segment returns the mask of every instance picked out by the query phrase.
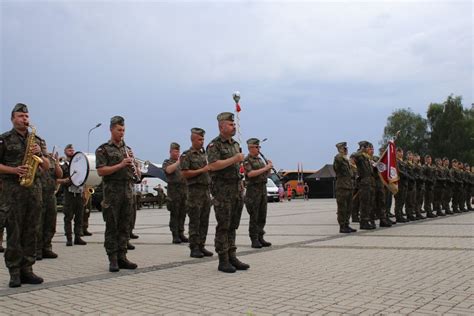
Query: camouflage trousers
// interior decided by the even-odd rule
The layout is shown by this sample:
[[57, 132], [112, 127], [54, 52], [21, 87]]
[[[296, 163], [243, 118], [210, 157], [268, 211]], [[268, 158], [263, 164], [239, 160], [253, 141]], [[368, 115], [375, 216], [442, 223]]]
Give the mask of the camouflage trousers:
[[403, 209], [406, 201], [407, 193], [407, 185], [405, 184], [399, 184], [399, 189], [397, 193], [394, 197], [395, 199], [395, 214], [396, 218], [401, 218], [403, 215]]
[[196, 184], [188, 186], [188, 197], [186, 207], [189, 218], [189, 245], [191, 249], [195, 249], [205, 245], [208, 232], [210, 212], [211, 204], [208, 185]]
[[64, 199], [65, 197], [63, 210], [64, 218], [64, 232], [67, 237], [72, 237], [72, 220], [74, 220], [74, 234], [79, 237], [82, 233], [82, 229], [84, 208], [82, 194], [78, 193], [72, 193], [67, 191], [66, 188]]
[[405, 212], [407, 216], [408, 217], [412, 217], [415, 215], [416, 203], [416, 183], [411, 181], [408, 183], [407, 192], [405, 206]]
[[386, 209], [386, 204], [384, 188], [382, 187], [377, 187], [377, 186], [372, 188], [374, 193], [374, 196], [373, 201], [374, 199], [373, 208], [371, 214], [371, 220], [380, 219], [385, 219], [387, 218]]
[[[443, 210], [450, 210], [450, 206], [450, 204], [453, 199], [453, 189], [451, 183], [449, 183], [444, 188], [444, 192], [442, 192], [441, 202]], [[435, 191], [435, 195], [436, 197], [436, 193]], [[451, 205], [452, 207], [454, 204]]]
[[424, 199], [424, 211], [427, 212], [432, 212], [433, 210], [433, 206], [432, 208], [434, 196], [434, 188], [432, 184], [429, 185], [425, 184]]
[[36, 245], [37, 253], [40, 253], [44, 250], [52, 251], [52, 240], [56, 231], [57, 208], [56, 206], [57, 202], [56, 197], [53, 191], [51, 192], [43, 191], [42, 198], [43, 203], [41, 216], [38, 222], [37, 235], [37, 241]]
[[92, 208], [92, 204], [91, 201], [92, 197], [90, 197], [88, 203], [85, 205], [84, 206], [83, 214], [82, 231], [83, 232], [87, 230], [88, 230], [89, 224], [89, 220]]
[[371, 220], [372, 218], [372, 214], [374, 202], [374, 195], [373, 186], [369, 183], [365, 183], [361, 181], [359, 189], [360, 212], [360, 221], [362, 222], [366, 222]]
[[217, 223], [215, 237], [215, 249], [218, 254], [223, 254], [227, 252], [234, 252], [237, 248], [235, 244], [236, 232], [239, 226], [241, 217], [243, 203], [241, 193], [239, 189], [239, 184], [238, 180], [232, 181], [217, 179], [213, 179], [213, 181], [211, 189], [214, 200], [214, 209]]
[[37, 178], [34, 184], [28, 188], [23, 187], [15, 180], [3, 180], [3, 189], [1, 193], [3, 202], [6, 210], [7, 247], [5, 253], [5, 259], [6, 265], [12, 275], [23, 271], [27, 272], [32, 270], [32, 266], [36, 260], [36, 234], [41, 211], [42, 204], [41, 185]]
[[453, 210], [458, 210], [462, 209], [462, 207], [461, 202], [463, 193], [463, 189], [461, 185], [456, 184], [453, 188], [452, 199], [452, 206]]
[[420, 182], [416, 184], [416, 189], [417, 187], [416, 194], [416, 202], [415, 213], [417, 214], [421, 213], [422, 208], [423, 204], [425, 189], [425, 184]]
[[244, 202], [250, 217], [249, 220], [249, 234], [250, 238], [255, 239], [262, 237], [265, 233], [264, 228], [266, 223], [267, 213], [267, 196], [266, 183], [260, 183], [256, 184], [248, 184], [246, 192]]
[[337, 210], [337, 220], [340, 226], [340, 227], [344, 227], [349, 226], [349, 219], [351, 215], [352, 208], [353, 190], [351, 189], [343, 189], [339, 188], [336, 192]]
[[[449, 191], [444, 186], [444, 184], [440, 183], [441, 184], [436, 184], [434, 188], [433, 203], [433, 211], [437, 212], [442, 210], [442, 208], [445, 209], [445, 202], [446, 196], [450, 195], [449, 194]], [[449, 208], [449, 201], [448, 203], [448, 210]]]
[[130, 222], [130, 226], [129, 228], [130, 234], [132, 233], [134, 228], [135, 228], [137, 213], [138, 207], [137, 201], [137, 197], [136, 195], [132, 195], [131, 207]]
[[359, 193], [359, 189], [357, 188], [352, 191], [351, 214], [352, 218], [352, 219], [358, 221], [359, 219], [360, 200]]
[[104, 185], [104, 199], [102, 202], [102, 213], [105, 224], [104, 245], [107, 255], [118, 254], [119, 258], [126, 255], [127, 249], [127, 245], [130, 235], [130, 225], [132, 209], [132, 185], [127, 182], [121, 182], [117, 181], [110, 184]]
[[184, 225], [186, 217], [187, 207], [186, 205], [188, 196], [188, 191], [186, 185], [169, 184], [168, 187], [167, 208], [170, 213], [170, 219], [169, 223], [170, 231], [174, 233], [180, 233], [184, 232]]
[[467, 187], [465, 191], [465, 195], [464, 197], [465, 203], [468, 209], [472, 209], [472, 204], [471, 202], [473, 190], [473, 186], [471, 185]]

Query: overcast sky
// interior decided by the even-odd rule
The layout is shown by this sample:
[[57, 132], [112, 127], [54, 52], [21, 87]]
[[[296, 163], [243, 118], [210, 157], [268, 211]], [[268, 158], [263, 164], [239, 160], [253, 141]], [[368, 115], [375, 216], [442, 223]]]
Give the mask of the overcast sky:
[[16, 102], [29, 104], [31, 120], [50, 147], [74, 143], [76, 150], [87, 151], [88, 131], [99, 122], [104, 124], [90, 136], [91, 151], [109, 139], [109, 119], [116, 114], [126, 118], [126, 141], [138, 157], [160, 163], [168, 156], [169, 142], [176, 141], [185, 149], [190, 146], [190, 127], [200, 127], [206, 130], [206, 143], [218, 134], [216, 115], [223, 111], [234, 111], [233, 90], [241, 91], [241, 124], [242, 142], [251, 137], [268, 138], [261, 151], [279, 168], [296, 169], [297, 162], [302, 162], [305, 169], [318, 169], [334, 159], [336, 142], [347, 141], [351, 151], [355, 151], [359, 140], [369, 140], [378, 146], [387, 118], [395, 109], [409, 107], [424, 116], [429, 102], [443, 102], [449, 94], [462, 95], [465, 107], [473, 102], [473, 1], [287, 1], [2, 1], [1, 6], [1, 104], [0, 131], [11, 129], [10, 112]]

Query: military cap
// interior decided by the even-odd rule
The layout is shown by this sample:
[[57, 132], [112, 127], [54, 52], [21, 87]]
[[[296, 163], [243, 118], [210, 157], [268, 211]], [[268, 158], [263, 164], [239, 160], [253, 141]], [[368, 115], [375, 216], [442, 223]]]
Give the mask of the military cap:
[[335, 146], [339, 149], [343, 148], [347, 148], [347, 142], [339, 142], [341, 143], [337, 143]]
[[401, 147], [397, 147], [396, 150], [398, 152], [403, 152], [403, 149]]
[[205, 130], [201, 129], [203, 128], [198, 128], [196, 127], [191, 129], [191, 133], [201, 135], [199, 136], [204, 136], [205, 134]]
[[17, 112], [28, 113], [28, 108], [26, 104], [21, 103], [17, 103], [12, 110], [12, 116], [14, 112]]
[[456, 163], [459, 161], [456, 159], [452, 159], [451, 161], [452, 163]]
[[110, 125], [112, 128], [112, 126], [117, 124], [120, 125], [124, 125], [124, 118], [120, 116], [113, 116], [110, 121]]
[[410, 150], [405, 153], [408, 155], [412, 154], [413, 156], [412, 150], [411, 152]]
[[71, 144], [67, 144], [64, 149], [66, 150], [67, 149], [73, 148], [73, 145]]
[[250, 145], [257, 145], [257, 147], [260, 143], [260, 140], [256, 138], [251, 138], [247, 140], [247, 144]]
[[443, 160], [448, 160], [448, 161], [450, 160], [446, 157], [443, 157], [442, 160], [445, 161]]
[[360, 148], [366, 147], [370, 147], [369, 146], [370, 143], [367, 141], [360, 141], [358, 144]]
[[468, 168], [470, 167], [469, 163], [465, 162], [467, 163], [464, 163], [464, 166]]
[[230, 112], [222, 112], [217, 116], [217, 120], [220, 122], [221, 121], [234, 121], [234, 114]]
[[435, 162], [440, 162], [443, 160], [439, 158], [435, 158]]
[[424, 158], [427, 159], [425, 158], [430, 158], [432, 157], [428, 154], [426, 154]]
[[170, 150], [177, 149], [175, 150], [179, 150], [180, 149], [180, 145], [178, 143], [174, 142], [173, 141], [170, 145]]

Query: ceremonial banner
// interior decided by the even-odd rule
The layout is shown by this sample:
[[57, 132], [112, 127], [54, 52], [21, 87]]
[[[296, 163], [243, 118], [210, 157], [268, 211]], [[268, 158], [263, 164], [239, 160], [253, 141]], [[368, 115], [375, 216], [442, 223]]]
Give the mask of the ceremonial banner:
[[395, 195], [398, 191], [398, 183], [399, 179], [396, 158], [396, 150], [395, 145], [393, 141], [389, 141], [387, 147], [385, 151], [377, 163], [377, 167], [380, 176], [382, 180], [389, 190]]

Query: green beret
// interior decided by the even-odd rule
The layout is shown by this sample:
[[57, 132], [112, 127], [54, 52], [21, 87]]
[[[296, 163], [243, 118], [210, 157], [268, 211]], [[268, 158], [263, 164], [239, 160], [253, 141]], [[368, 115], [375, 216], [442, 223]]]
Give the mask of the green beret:
[[170, 150], [177, 149], [175, 150], [179, 150], [180, 149], [180, 145], [178, 143], [174, 142], [173, 141], [170, 145]]
[[28, 109], [27, 105], [26, 105], [22, 103], [17, 103], [14, 107], [12, 111], [12, 116], [14, 112], [17, 112], [28, 113]]
[[258, 146], [260, 142], [260, 140], [256, 138], [251, 138], [247, 140], [247, 144], [250, 145], [256, 145]]
[[222, 112], [217, 116], [217, 120], [220, 122], [221, 121], [234, 121], [234, 114], [230, 112]]
[[111, 118], [110, 123], [110, 127], [112, 127], [112, 126], [117, 124], [123, 126], [124, 124], [124, 118], [120, 116], [115, 116]]
[[205, 133], [205, 130], [201, 129], [203, 128], [198, 128], [196, 127], [191, 129], [191, 133], [196, 134], [197, 134], [204, 137]]
[[66, 150], [67, 149], [73, 148], [73, 145], [71, 144], [67, 144], [64, 149]]
[[344, 148], [347, 148], [347, 143], [345, 142], [341, 142], [335, 145], [338, 149]]

